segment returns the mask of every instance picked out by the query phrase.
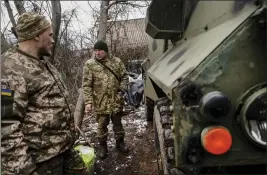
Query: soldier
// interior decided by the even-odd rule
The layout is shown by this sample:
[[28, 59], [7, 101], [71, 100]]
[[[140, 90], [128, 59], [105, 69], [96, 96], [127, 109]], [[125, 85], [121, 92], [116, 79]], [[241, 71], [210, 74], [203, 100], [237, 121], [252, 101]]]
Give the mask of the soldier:
[[125, 134], [122, 124], [121, 120], [123, 113], [123, 103], [122, 92], [127, 89], [127, 82], [128, 78], [126, 73], [126, 69], [123, 63], [119, 58], [109, 55], [108, 50], [107, 44], [103, 41], [97, 41], [94, 46], [95, 58], [88, 60], [85, 64], [83, 74], [83, 87], [85, 107], [85, 113], [91, 113], [93, 109], [96, 115], [96, 119], [98, 123], [98, 128], [97, 135], [99, 142], [100, 146], [99, 153], [99, 157], [103, 159], [107, 156], [107, 142], [108, 126], [111, 118], [113, 125], [113, 130], [115, 135], [116, 143], [116, 147], [120, 152], [126, 153], [129, 151], [127, 147], [124, 142], [124, 138]]
[[33, 13], [24, 13], [19, 17], [16, 28], [18, 39], [18, 47], [14, 47], [10, 49], [2, 55], [1, 99], [1, 148], [2, 174], [45, 175], [61, 175], [75, 172], [73, 166], [79, 164], [81, 171], [85, 171], [85, 167], [80, 157], [72, 148], [75, 138], [74, 123], [73, 116], [68, 101], [68, 92], [58, 72], [43, 56], [50, 56], [52, 47], [54, 43], [51, 23], [43, 16]]

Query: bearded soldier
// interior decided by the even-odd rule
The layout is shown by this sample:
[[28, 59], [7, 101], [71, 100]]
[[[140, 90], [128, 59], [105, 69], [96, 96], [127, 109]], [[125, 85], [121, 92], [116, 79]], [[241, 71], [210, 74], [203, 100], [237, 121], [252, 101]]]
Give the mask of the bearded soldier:
[[18, 19], [16, 30], [18, 38], [18, 47], [14, 47], [10, 49], [2, 55], [1, 94], [1, 148], [2, 174], [9, 175], [9, 174], [32, 175], [46, 175], [79, 174], [74, 167], [75, 162], [80, 165], [81, 172], [85, 170], [83, 163], [76, 152], [72, 148], [75, 138], [74, 122], [72, 113], [69, 104], [67, 89], [58, 72], [43, 56], [50, 56], [54, 42], [53, 37], [53, 32], [51, 24], [45, 17], [34, 13], [24, 13]]
[[83, 87], [85, 107], [85, 112], [88, 113], [92, 112], [94, 110], [98, 124], [98, 128], [97, 135], [100, 145], [99, 153], [99, 157], [103, 159], [107, 156], [107, 144], [108, 126], [111, 119], [113, 126], [113, 130], [115, 135], [116, 143], [116, 147], [120, 152], [126, 153], [129, 151], [127, 147], [124, 142], [124, 138], [125, 134], [122, 124], [121, 120], [122, 116], [123, 104], [122, 92], [127, 89], [127, 78], [126, 69], [123, 63], [119, 58], [109, 55], [108, 50], [107, 44], [103, 41], [97, 41], [94, 46], [95, 58], [89, 60], [85, 63], [83, 75]]

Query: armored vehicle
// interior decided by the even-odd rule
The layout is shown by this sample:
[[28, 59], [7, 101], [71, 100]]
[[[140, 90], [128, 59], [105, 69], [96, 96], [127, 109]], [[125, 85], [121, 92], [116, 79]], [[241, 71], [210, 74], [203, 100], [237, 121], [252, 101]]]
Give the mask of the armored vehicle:
[[254, 174], [259, 173], [266, 174], [266, 168], [267, 158], [266, 154], [267, 126], [266, 118], [267, 114], [266, 73], [266, 1], [252, 1], [248, 0], [226, 1], [170, 0], [152, 0], [147, 12], [146, 21], [146, 32], [149, 37], [149, 57], [142, 63], [145, 85], [145, 99], [147, 120], [153, 120], [155, 136], [155, 149], [157, 153], [159, 169], [162, 174], [200, 174], [204, 173], [211, 174], [233, 173], [238, 174], [247, 173]]

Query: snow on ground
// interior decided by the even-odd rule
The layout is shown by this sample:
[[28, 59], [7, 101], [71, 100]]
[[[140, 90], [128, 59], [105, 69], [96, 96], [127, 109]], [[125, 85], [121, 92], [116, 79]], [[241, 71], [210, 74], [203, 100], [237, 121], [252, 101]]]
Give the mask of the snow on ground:
[[[108, 148], [109, 152], [108, 154], [108, 158], [104, 160], [97, 159], [95, 174], [112, 174], [114, 175], [119, 174], [123, 174], [127, 172], [127, 175], [134, 174], [140, 174], [141, 172], [145, 174], [150, 174], [156, 170], [156, 157], [154, 153], [154, 144], [153, 131], [151, 125], [148, 124], [146, 120], [145, 115], [144, 107], [142, 106], [137, 109], [123, 116], [122, 121], [126, 134], [125, 139], [127, 144], [130, 148], [130, 153], [126, 154], [119, 153], [115, 148], [115, 142], [114, 135], [112, 129], [112, 123], [111, 121], [108, 127], [109, 131], [108, 140]], [[93, 116], [92, 118], [84, 118], [83, 125], [82, 129], [85, 134], [90, 142], [95, 148], [97, 152], [98, 147], [98, 143], [96, 137], [97, 128], [97, 124], [96, 120]], [[85, 140], [80, 136], [79, 140], [83, 142]]]

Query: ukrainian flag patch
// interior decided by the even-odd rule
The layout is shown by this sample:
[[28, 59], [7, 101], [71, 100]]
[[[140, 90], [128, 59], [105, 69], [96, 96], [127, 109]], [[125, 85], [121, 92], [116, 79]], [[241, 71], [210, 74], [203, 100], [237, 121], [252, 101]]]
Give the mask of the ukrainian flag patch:
[[7, 89], [1, 89], [1, 95], [3, 96], [7, 96], [11, 97], [13, 94], [13, 90]]

